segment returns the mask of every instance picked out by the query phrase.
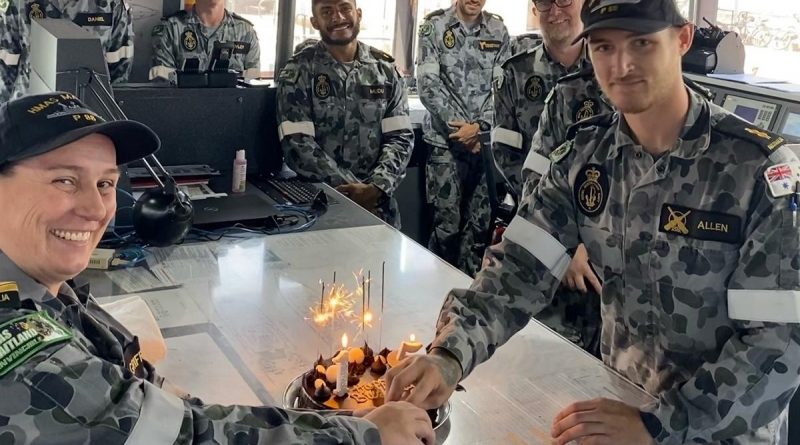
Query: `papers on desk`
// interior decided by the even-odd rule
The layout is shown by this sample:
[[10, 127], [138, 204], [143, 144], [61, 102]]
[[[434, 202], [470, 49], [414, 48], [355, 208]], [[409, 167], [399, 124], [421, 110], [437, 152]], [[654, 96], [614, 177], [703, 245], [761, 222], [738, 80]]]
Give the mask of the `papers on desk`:
[[179, 287], [179, 283], [165, 276], [159, 277], [143, 267], [136, 267], [134, 268], [124, 269], [106, 272], [106, 274], [113, 283], [127, 293], [143, 292], [171, 288]]
[[184, 283], [200, 279], [207, 280], [217, 276], [218, 270], [218, 264], [216, 256], [209, 245], [205, 243], [194, 245], [167, 247], [169, 248], [152, 249], [152, 256], [147, 258], [147, 264], [154, 275], [160, 280], [167, 282], [175, 282]]

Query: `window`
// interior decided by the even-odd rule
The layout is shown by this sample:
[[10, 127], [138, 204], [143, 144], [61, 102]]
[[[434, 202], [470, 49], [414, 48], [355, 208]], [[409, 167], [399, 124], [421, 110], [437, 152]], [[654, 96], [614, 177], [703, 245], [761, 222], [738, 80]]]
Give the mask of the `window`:
[[[262, 75], [272, 78], [276, 55], [276, 41], [278, 22], [278, 0], [229, 0], [228, 8], [252, 22], [258, 34], [261, 47], [261, 65]], [[358, 6], [362, 9], [363, 15], [359, 39], [368, 44], [390, 53], [392, 52], [396, 0], [371, 0], [358, 2]], [[318, 39], [320, 34], [311, 26], [311, 0], [296, 0], [293, 47], [310, 38]]]
[[768, 1], [752, 0], [719, 0], [718, 7], [717, 24], [724, 29], [737, 32], [744, 42], [745, 48], [745, 73], [783, 81], [797, 81], [796, 73], [800, 70], [800, 3], [795, 0], [772, 0]]

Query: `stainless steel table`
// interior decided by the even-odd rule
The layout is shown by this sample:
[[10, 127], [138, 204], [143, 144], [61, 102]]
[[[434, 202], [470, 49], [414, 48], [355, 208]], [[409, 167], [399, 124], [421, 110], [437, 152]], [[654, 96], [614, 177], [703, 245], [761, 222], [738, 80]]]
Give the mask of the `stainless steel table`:
[[[320, 279], [330, 284], [335, 270], [339, 282], [356, 291], [360, 284], [352, 275], [360, 270], [372, 273], [371, 304], [377, 319], [380, 314], [382, 263], [386, 263], [383, 328], [378, 320], [367, 332], [370, 345], [377, 350], [385, 346], [395, 348], [413, 332], [422, 343], [433, 339], [436, 318], [447, 290], [470, 285], [470, 279], [391, 227], [378, 225], [203, 244], [217, 257], [209, 265], [193, 267], [191, 255], [175, 262], [186, 267], [182, 288], [141, 294], [155, 314], [168, 345], [168, 357], [156, 366], [161, 373], [206, 402], [252, 404], [279, 403], [289, 381], [309, 368], [319, 354], [330, 355], [344, 331], [355, 336], [360, 324], [356, 321], [320, 328], [310, 318], [311, 309], [320, 303]], [[453, 396], [451, 421], [439, 431], [439, 444], [546, 444], [552, 415], [572, 401], [602, 396], [613, 397], [638, 405], [650, 397], [606, 368], [603, 364], [534, 321], [463, 383], [468, 391]], [[353, 309], [360, 314], [362, 301], [358, 296]], [[355, 342], [364, 342], [363, 336], [356, 336]], [[94, 282], [104, 281], [95, 274]]]

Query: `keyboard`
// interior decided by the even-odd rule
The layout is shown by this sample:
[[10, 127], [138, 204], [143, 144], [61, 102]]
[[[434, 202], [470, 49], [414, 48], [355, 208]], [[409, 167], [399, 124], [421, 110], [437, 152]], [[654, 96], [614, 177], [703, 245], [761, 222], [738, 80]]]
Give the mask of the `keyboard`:
[[304, 206], [310, 206], [313, 202], [318, 193], [324, 193], [312, 183], [305, 182], [295, 179], [290, 179], [286, 180], [280, 179], [262, 179], [255, 182], [256, 187], [260, 189], [279, 205]]

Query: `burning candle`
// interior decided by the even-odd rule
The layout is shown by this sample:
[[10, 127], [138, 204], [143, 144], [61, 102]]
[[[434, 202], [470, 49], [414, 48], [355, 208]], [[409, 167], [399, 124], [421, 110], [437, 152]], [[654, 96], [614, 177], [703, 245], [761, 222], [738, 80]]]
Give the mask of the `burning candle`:
[[339, 397], [343, 397], [347, 395], [348, 391], [347, 387], [348, 383], [349, 365], [349, 359], [348, 338], [346, 332], [342, 337], [342, 349], [333, 361], [339, 365], [339, 367], [336, 381], [335, 394]]
[[412, 354], [418, 351], [423, 347], [422, 343], [416, 341], [415, 335], [411, 333], [409, 341], [404, 341], [402, 342], [398, 351], [398, 361], [403, 360], [407, 354]]

